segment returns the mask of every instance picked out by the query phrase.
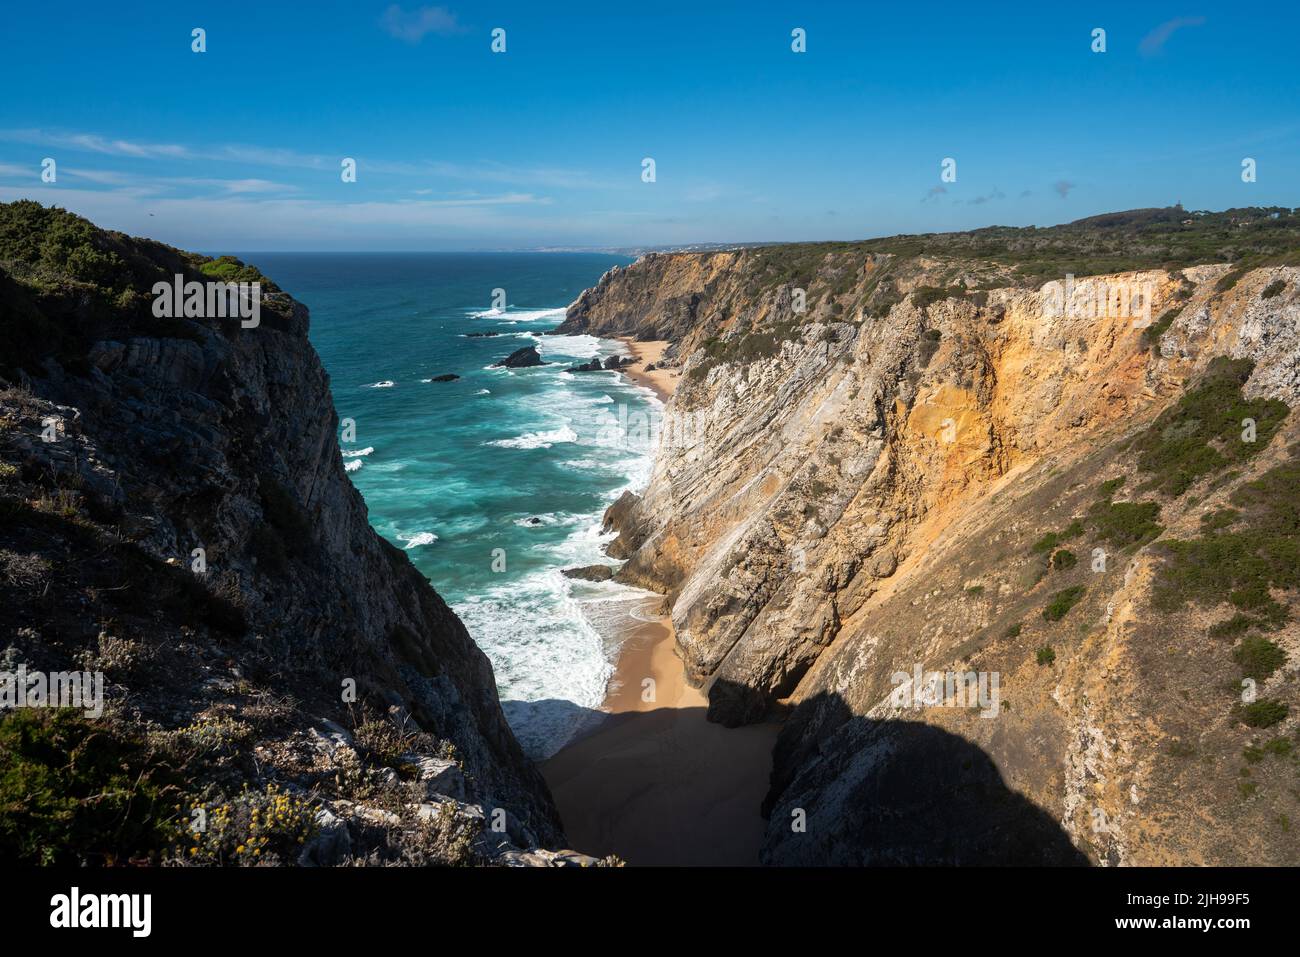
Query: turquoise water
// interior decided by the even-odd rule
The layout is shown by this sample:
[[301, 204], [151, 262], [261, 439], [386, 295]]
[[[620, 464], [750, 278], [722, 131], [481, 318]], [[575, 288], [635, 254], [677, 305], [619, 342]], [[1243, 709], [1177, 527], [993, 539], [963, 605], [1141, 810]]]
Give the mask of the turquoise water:
[[[617, 651], [619, 628], [638, 593], [619, 585], [576, 582], [559, 575], [562, 568], [604, 561], [599, 523], [602, 512], [625, 489], [639, 490], [649, 477], [649, 448], [626, 440], [618, 423], [652, 417], [660, 405], [650, 392], [615, 372], [568, 374], [563, 369], [591, 357], [626, 353], [621, 344], [588, 336], [541, 336], [562, 320], [564, 307], [623, 257], [583, 254], [246, 254], [246, 258], [312, 310], [311, 338], [328, 372], [338, 416], [356, 420], [355, 440], [341, 442], [349, 475], [365, 497], [374, 529], [406, 553], [452, 606], [492, 661], [506, 715], [527, 751], [540, 758], [567, 739], [581, 710], [600, 705]], [[522, 370], [492, 369], [490, 364], [531, 343], [550, 365]], [[506, 309], [491, 309], [494, 288], [506, 290]], [[428, 381], [447, 372], [461, 376], [453, 382]], [[465, 333], [496, 331], [496, 337], [468, 338]]]

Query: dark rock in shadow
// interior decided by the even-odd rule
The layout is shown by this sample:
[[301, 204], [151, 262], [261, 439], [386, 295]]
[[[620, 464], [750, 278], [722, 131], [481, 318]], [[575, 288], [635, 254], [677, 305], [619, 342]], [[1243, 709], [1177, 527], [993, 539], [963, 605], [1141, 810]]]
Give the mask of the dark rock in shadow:
[[801, 704], [782, 730], [774, 754], [772, 785], [763, 806], [768, 822], [761, 859], [765, 864], [878, 866], [917, 865], [1086, 866], [1089, 862], [1051, 815], [1006, 785], [993, 759], [977, 745], [937, 727], [919, 722], [871, 719], [853, 714], [839, 695], [823, 694]]
[[541, 359], [540, 354], [534, 346], [526, 346], [513, 352], [504, 359], [492, 364], [494, 367], [523, 368], [539, 366], [547, 363]]
[[584, 707], [563, 699], [547, 699], [538, 701], [505, 700], [501, 702], [502, 711], [526, 755], [535, 762], [545, 761], [557, 748], [556, 741], [566, 744], [587, 734], [602, 724], [609, 716], [606, 712]]

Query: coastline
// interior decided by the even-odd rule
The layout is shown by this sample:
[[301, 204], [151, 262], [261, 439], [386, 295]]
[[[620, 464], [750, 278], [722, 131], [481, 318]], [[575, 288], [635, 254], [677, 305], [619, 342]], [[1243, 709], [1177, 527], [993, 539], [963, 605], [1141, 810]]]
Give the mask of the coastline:
[[[767, 790], [778, 723], [772, 722], [732, 729], [706, 721], [707, 699], [702, 690], [688, 683], [669, 619], [642, 621], [632, 618], [602, 710], [609, 714], [595, 729], [573, 740], [540, 766], [562, 817], [571, 845], [598, 857], [614, 853], [630, 865], [756, 865], [766, 824], [759, 811]], [[646, 701], [646, 679], [653, 679], [653, 700]]]
[[647, 371], [644, 366], [650, 364], [658, 364], [662, 359], [663, 354], [670, 343], [666, 340], [638, 341], [629, 336], [613, 336], [612, 339], [623, 344], [631, 354], [634, 361], [642, 366], [639, 370], [630, 368], [623, 370], [628, 377], [635, 382], [652, 390], [661, 402], [667, 402], [674, 392], [679, 377], [675, 369], [659, 368]]
[[[663, 598], [639, 606], [646, 619], [629, 609], [614, 668], [602, 704], [590, 723], [539, 766], [559, 810], [571, 845], [593, 856], [615, 855], [631, 865], [756, 865], [766, 825], [759, 811], [768, 788], [778, 722], [729, 729], [706, 720], [708, 701], [705, 690], [689, 684], [670, 618], [663, 616]], [[668, 341], [640, 341], [616, 336], [641, 368], [623, 370], [632, 382], [651, 389], [662, 403], [670, 400], [678, 380], [676, 369], [645, 370], [643, 365], [660, 362]]]

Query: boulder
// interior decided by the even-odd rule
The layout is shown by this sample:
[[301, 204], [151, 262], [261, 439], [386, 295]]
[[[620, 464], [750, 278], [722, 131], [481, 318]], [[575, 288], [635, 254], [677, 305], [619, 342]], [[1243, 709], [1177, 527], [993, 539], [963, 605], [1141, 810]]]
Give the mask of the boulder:
[[466, 784], [463, 772], [456, 762], [429, 756], [423, 756], [414, 759], [412, 763], [416, 768], [418, 786], [424, 791], [424, 801], [436, 800], [438, 796], [445, 796], [464, 801], [466, 790]]
[[321, 808], [316, 811], [317, 832], [302, 848], [297, 861], [299, 866], [313, 866], [330, 867], [339, 865], [351, 852], [352, 847], [350, 833], [344, 821], [327, 809]]
[[606, 581], [612, 578], [615, 570], [612, 566], [600, 564], [594, 564], [561, 570], [562, 574], [569, 578], [590, 581]]
[[516, 350], [504, 359], [493, 364], [496, 367], [517, 368], [535, 367], [545, 364], [535, 346], [529, 346]]

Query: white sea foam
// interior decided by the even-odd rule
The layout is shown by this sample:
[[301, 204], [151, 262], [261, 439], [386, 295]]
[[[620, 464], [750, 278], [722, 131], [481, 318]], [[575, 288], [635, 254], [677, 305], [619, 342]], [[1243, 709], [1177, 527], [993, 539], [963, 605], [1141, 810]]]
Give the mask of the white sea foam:
[[361, 459], [355, 459], [344, 463], [345, 472], [354, 472], [360, 470], [364, 464]]
[[480, 389], [474, 394], [479, 395], [487, 395], [491, 394], [490, 390], [486, 389]]
[[551, 336], [537, 337], [539, 342], [539, 352], [544, 355], [556, 353], [562, 355], [583, 358], [594, 358], [602, 352], [602, 340], [594, 336], [586, 335], [567, 335]]
[[529, 432], [514, 438], [490, 441], [484, 444], [505, 448], [525, 449], [548, 448], [555, 444], [566, 443], [572, 443], [578, 441], [578, 436], [567, 424], [554, 430], [539, 432]]
[[583, 458], [563, 460], [557, 463], [563, 467], [585, 471], [600, 471], [622, 473], [626, 473], [627, 469], [625, 462], [616, 459], [612, 460], [607, 458]]
[[566, 314], [567, 307], [536, 310], [528, 310], [524, 309], [516, 310], [509, 308], [505, 310], [495, 309], [470, 312], [470, 318], [491, 319], [510, 323], [536, 321], [561, 318]]
[[362, 387], [371, 388], [392, 388], [396, 384], [390, 380], [382, 380], [377, 382], [369, 384]]
[[570, 513], [552, 513], [525, 516], [514, 520], [515, 525], [523, 527], [569, 525], [585, 521], [590, 517], [583, 515], [577, 515]]
[[365, 448], [353, 450], [342, 450], [341, 455], [345, 458], [357, 457], [370, 455], [375, 451], [374, 447], [365, 447]]
[[438, 536], [431, 532], [419, 532], [409, 536], [399, 534], [396, 537], [400, 540], [406, 542], [404, 549], [408, 550], [422, 546], [432, 544], [438, 541]]
[[[483, 442], [500, 449], [557, 449], [553, 455], [580, 483], [579, 470], [604, 489], [617, 484], [592, 511], [562, 511], [563, 499], [546, 506], [554, 511], [509, 514], [510, 534], [530, 541], [523, 549], [530, 563], [540, 558], [546, 567], [525, 572], [512, 555], [509, 574], [474, 589], [474, 594], [454, 601], [453, 608], [493, 663], [505, 715], [525, 751], [536, 760], [552, 754], [599, 712], [631, 616], [644, 606], [649, 593], [614, 582], [587, 582], [563, 577], [561, 569], [610, 561], [603, 550], [614, 534], [600, 531], [604, 509], [626, 489], [643, 489], [652, 466], [649, 448], [627, 447], [616, 404], [629, 401], [633, 409], [648, 412], [651, 406], [620, 377], [575, 376], [563, 372], [564, 366], [613, 352], [614, 343], [582, 335], [537, 337], [538, 346], [551, 366], [542, 370], [524, 370], [517, 384], [526, 394], [508, 398], [528, 411], [515, 436]], [[559, 318], [563, 308], [530, 314], [524, 310], [475, 314], [501, 322]], [[466, 536], [440, 522], [450, 550]], [[392, 535], [393, 540], [415, 548], [415, 538]], [[488, 366], [488, 370], [511, 376], [512, 370]], [[529, 508], [522, 499], [515, 508]]]

